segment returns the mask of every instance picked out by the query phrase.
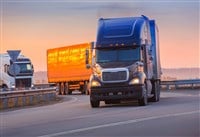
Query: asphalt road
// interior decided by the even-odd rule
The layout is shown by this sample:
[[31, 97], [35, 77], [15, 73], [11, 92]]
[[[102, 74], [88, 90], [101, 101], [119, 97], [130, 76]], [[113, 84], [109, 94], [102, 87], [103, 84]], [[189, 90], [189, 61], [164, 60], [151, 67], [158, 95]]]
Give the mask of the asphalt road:
[[161, 97], [160, 102], [152, 103], [144, 107], [138, 106], [137, 102], [125, 102], [121, 104], [111, 105], [105, 105], [102, 101], [100, 108], [91, 108], [89, 102], [89, 96], [83, 95], [78, 95], [62, 96], [63, 102], [53, 104], [44, 106], [30, 107], [0, 112], [0, 137], [143, 137], [147, 136], [154, 137], [200, 137], [200, 90], [179, 90], [169, 92], [165, 91], [161, 93]]

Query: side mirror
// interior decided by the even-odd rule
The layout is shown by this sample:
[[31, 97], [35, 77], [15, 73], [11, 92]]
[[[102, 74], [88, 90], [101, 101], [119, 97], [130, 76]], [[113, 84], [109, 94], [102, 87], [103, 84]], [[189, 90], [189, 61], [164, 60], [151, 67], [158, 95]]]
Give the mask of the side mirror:
[[32, 69], [33, 74], [34, 72], [34, 67], [35, 66], [31, 65]]
[[89, 51], [90, 50], [86, 49], [85, 54], [85, 60], [86, 68], [89, 69], [90, 69], [91, 65], [90, 67], [89, 60]]

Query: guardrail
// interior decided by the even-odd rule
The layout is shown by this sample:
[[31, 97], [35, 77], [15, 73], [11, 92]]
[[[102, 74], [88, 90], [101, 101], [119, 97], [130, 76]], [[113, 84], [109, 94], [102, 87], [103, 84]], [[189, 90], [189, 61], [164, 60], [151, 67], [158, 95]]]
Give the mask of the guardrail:
[[[177, 80], [165, 81], [161, 81], [161, 88], [164, 89], [169, 89], [167, 90], [173, 89], [186, 88], [190, 88], [194, 89], [196, 88], [200, 88], [200, 79], [188, 79], [186, 80]], [[41, 88], [52, 87], [56, 87], [56, 84], [54, 83], [52, 84], [38, 84], [34, 86], [37, 88]]]
[[[34, 89], [27, 89], [14, 91], [12, 90], [5, 91], [1, 90], [0, 93], [0, 110], [2, 109], [16, 107], [31, 105], [33, 105], [38, 103], [43, 102], [54, 100], [56, 99], [56, 89], [55, 85], [47, 84], [43, 85], [42, 83], [41, 85], [37, 85]], [[200, 79], [191, 79], [189, 80], [181, 80], [165, 81], [161, 81], [161, 87], [164, 89], [168, 89], [168, 90], [172, 89], [183, 88], [192, 88], [192, 89], [196, 88], [200, 88]]]
[[1, 91], [0, 94], [0, 110], [2, 109], [16, 107], [31, 105], [33, 105], [41, 102], [45, 102], [53, 100], [57, 99], [56, 98], [56, 88], [45, 88], [43, 89], [31, 89], [27, 90], [9, 91]]
[[57, 86], [56, 83], [48, 83], [44, 84], [36, 84], [35, 83], [34, 88], [45, 88], [56, 87]]
[[161, 81], [161, 87], [164, 88], [165, 88], [169, 90], [173, 88], [177, 89], [180, 88], [192, 88], [192, 89], [196, 88], [200, 88], [200, 79], [191, 79], [187, 80], [180, 80], [166, 81]]

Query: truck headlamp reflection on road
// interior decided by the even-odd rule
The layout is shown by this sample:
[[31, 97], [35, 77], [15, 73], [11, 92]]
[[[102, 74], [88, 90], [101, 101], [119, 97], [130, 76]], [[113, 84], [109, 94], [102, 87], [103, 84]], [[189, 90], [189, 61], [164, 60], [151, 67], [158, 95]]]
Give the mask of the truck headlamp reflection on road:
[[91, 87], [98, 87], [102, 85], [97, 81], [95, 80], [92, 80], [91, 85]]

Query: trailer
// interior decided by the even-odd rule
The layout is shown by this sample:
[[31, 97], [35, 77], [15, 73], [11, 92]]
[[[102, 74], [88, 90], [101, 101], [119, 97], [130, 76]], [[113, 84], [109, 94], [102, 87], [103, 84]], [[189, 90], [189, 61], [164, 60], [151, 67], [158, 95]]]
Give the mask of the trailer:
[[[85, 43], [56, 48], [50, 49], [47, 50], [47, 70], [48, 82], [51, 83], [55, 83], [57, 84], [59, 88], [59, 94], [72, 94], [72, 91], [77, 90], [81, 91], [81, 93], [85, 93], [88, 94], [87, 90], [88, 86], [89, 79], [91, 74], [91, 69], [87, 69], [85, 65], [86, 57], [85, 53], [86, 49], [90, 50], [93, 44], [92, 42], [90, 43]], [[91, 61], [91, 55], [90, 53], [89, 57], [90, 63]]]

